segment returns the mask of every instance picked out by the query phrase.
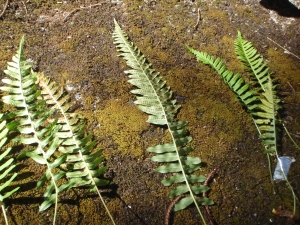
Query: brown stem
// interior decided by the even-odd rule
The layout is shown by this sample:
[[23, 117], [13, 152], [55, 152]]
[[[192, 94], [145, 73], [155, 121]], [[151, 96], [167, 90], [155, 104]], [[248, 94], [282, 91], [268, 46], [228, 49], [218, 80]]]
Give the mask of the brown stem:
[[201, 11], [199, 6], [198, 11], [198, 16], [196, 24], [194, 27], [195, 31], [197, 29], [199, 24], [200, 20], [202, 20], [201, 15]]
[[4, 14], [7, 8], [9, 1], [10, 0], [7, 0], [4, 6], [2, 13], [1, 12], [0, 17], [1, 19]]
[[70, 16], [71, 16], [77, 12], [83, 9], [86, 9], [98, 6], [100, 6], [105, 3], [107, 3], [107, 1], [104, 1], [104, 2], [91, 5], [87, 6], [88, 7], [83, 7], [77, 8], [70, 12], [63, 20], [64, 23]]
[[[213, 178], [217, 171], [216, 169], [213, 169], [207, 177], [204, 183], [204, 184], [206, 187], [212, 178]], [[215, 225], [216, 224], [212, 216], [210, 209], [208, 205], [206, 205], [205, 208], [208, 215], [209, 219], [211, 225]], [[207, 192], [205, 192], [201, 195], [205, 198], [207, 197]]]
[[170, 204], [166, 212], [164, 224], [167, 225], [169, 225], [171, 212], [175, 204], [183, 197], [184, 197], [184, 195], [180, 195], [176, 197]]

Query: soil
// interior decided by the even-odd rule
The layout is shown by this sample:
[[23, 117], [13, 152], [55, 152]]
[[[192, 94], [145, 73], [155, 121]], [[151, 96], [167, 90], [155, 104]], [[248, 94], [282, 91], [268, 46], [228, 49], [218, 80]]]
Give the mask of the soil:
[[[251, 41], [268, 64], [278, 85], [277, 90], [283, 104], [281, 116], [292, 137], [300, 143], [300, 10], [286, 0], [212, 0], [172, 0], [158, 1], [152, 0], [70, 1], [48, 0], [9, 1], [0, 21], [0, 70], [4, 70], [16, 51], [21, 37], [25, 34], [25, 56], [32, 64], [35, 71], [43, 72], [62, 86], [69, 92], [74, 105], [73, 110], [87, 117], [87, 132], [93, 134], [105, 156], [108, 169], [106, 176], [112, 183], [102, 191], [106, 203], [117, 224], [163, 224], [166, 211], [171, 201], [167, 196], [172, 187], [164, 187], [160, 182], [166, 176], [153, 171], [159, 164], [151, 161], [151, 155], [146, 149], [162, 142], [168, 138], [166, 129], [146, 124], [147, 116], [133, 104], [135, 97], [129, 91], [133, 89], [123, 71], [127, 69], [124, 60], [118, 57], [112, 38], [115, 18], [134, 43], [161, 74], [173, 91], [176, 99], [182, 106], [177, 119], [189, 121], [189, 128], [195, 150], [190, 154], [201, 158], [202, 163], [201, 174], [208, 175], [214, 168], [218, 171], [209, 184], [210, 189], [208, 196], [216, 203], [209, 207], [215, 224], [300, 224], [289, 217], [280, 217], [271, 213], [274, 208], [292, 212], [293, 200], [291, 192], [284, 182], [271, 184], [267, 158], [255, 127], [250, 117], [220, 78], [212, 69], [198, 62], [187, 49], [187, 45], [223, 59], [230, 70], [243, 73], [244, 69], [235, 56], [233, 43], [239, 29], [246, 40]], [[18, 183], [22, 184], [21, 189], [5, 202], [10, 224], [50, 224], [53, 218], [53, 207], [43, 212], [39, 212], [39, 205], [42, 201], [43, 190], [37, 191], [35, 186], [43, 171], [43, 167], [29, 159], [20, 162]], [[58, 209], [57, 224], [111, 224], [109, 219], [97, 195], [80, 188], [62, 194]], [[281, 133], [279, 155], [293, 156], [297, 161], [292, 164], [288, 177], [298, 198], [300, 187], [300, 150], [295, 148], [285, 133]], [[193, 206], [172, 215], [172, 224], [202, 224], [197, 209]], [[2, 13], [7, 0], [0, 0]], [[203, 206], [202, 212], [209, 224], [209, 218]], [[271, 158], [273, 172], [277, 161]], [[4, 218], [0, 217], [0, 224], [4, 224]], [[299, 202], [297, 202], [297, 213], [299, 216]]]

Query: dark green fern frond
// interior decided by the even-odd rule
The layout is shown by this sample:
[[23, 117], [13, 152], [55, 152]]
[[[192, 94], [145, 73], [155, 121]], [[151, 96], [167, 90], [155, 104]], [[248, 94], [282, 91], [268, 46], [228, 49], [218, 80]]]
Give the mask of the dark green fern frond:
[[226, 69], [226, 67], [223, 62], [220, 58], [216, 58], [216, 59], [212, 56], [205, 52], [200, 52], [193, 49], [188, 46], [187, 47], [191, 53], [192, 52], [195, 56], [196, 56], [197, 60], [212, 67], [221, 77], [224, 81], [236, 95], [238, 98], [247, 109], [250, 112], [259, 107], [258, 101], [257, 101], [260, 97], [256, 91], [252, 90], [249, 89], [249, 84], [246, 83], [243, 77], [241, 77], [239, 73], [235, 74], [231, 71]]
[[6, 160], [5, 157], [10, 153], [11, 149], [11, 147], [10, 147], [5, 150], [3, 149], [6, 144], [8, 140], [7, 136], [9, 132], [9, 130], [6, 126], [6, 121], [3, 114], [0, 114], [0, 121], [2, 121], [0, 124], [0, 203], [2, 210], [6, 223], [7, 224], [8, 224], [5, 207], [4, 200], [9, 197], [19, 189], [19, 187], [17, 187], [12, 190], [11, 190], [4, 192], [6, 188], [10, 185], [12, 181], [16, 178], [17, 174], [16, 172], [11, 175], [11, 173], [15, 167], [16, 166], [12, 163], [14, 162], [14, 158], [10, 158]]
[[61, 141], [56, 135], [61, 128], [56, 121], [49, 123], [48, 118], [54, 113], [54, 109], [48, 111], [44, 100], [38, 100], [40, 93], [36, 83], [36, 74], [31, 70], [31, 66], [27, 64], [23, 55], [23, 51], [24, 37], [23, 37], [16, 55], [13, 57], [13, 61], [8, 63], [7, 70], [3, 71], [9, 76], [1, 81], [7, 85], [0, 87], [0, 89], [8, 93], [2, 97], [4, 103], [16, 106], [14, 113], [17, 116], [15, 122], [17, 123], [16, 130], [21, 134], [13, 141], [32, 146], [32, 149], [21, 153], [19, 157], [25, 156], [25, 155], [30, 157], [39, 164], [45, 165], [46, 169], [45, 173], [39, 181], [36, 187], [40, 188], [47, 183], [47, 186], [44, 195], [45, 200], [40, 207], [40, 211], [44, 210], [51, 206], [55, 202], [55, 211], [54, 224], [55, 222], [57, 208], [58, 194], [73, 186], [71, 182], [65, 182], [61, 179], [65, 176], [65, 172], [59, 169], [59, 167], [67, 158], [67, 154], [63, 154], [57, 155], [58, 151], [56, 151]]
[[64, 91], [56, 82], [52, 81], [41, 73], [38, 73], [39, 86], [42, 88], [41, 93], [42, 98], [51, 109], [56, 109], [56, 113], [55, 117], [62, 128], [56, 135], [61, 142], [59, 149], [62, 153], [68, 154], [66, 162], [60, 166], [67, 170], [66, 177], [73, 183], [74, 187], [87, 186], [90, 191], [97, 192], [109, 215], [113, 223], [114, 223], [109, 211], [99, 191], [98, 186], [104, 186], [108, 184], [109, 180], [100, 177], [106, 172], [107, 166], [100, 166], [104, 159], [101, 150], [94, 151], [94, 149], [96, 142], [92, 140], [92, 135], [85, 136], [85, 123], [84, 119], [80, 114], [74, 113], [70, 113], [69, 110], [71, 106], [68, 95]]
[[133, 43], [129, 41], [126, 34], [115, 21], [115, 30], [113, 34], [114, 41], [121, 56], [125, 59], [128, 66], [133, 69], [124, 72], [130, 77], [129, 82], [139, 88], [131, 92], [137, 95], [137, 99], [135, 102], [141, 110], [149, 114], [149, 118], [146, 122], [159, 125], [166, 125], [172, 137], [172, 142], [148, 148], [147, 151], [159, 154], [152, 157], [152, 161], [168, 163], [158, 167], [156, 171], [162, 173], [178, 173], [162, 181], [165, 186], [169, 186], [173, 184], [179, 185], [169, 192], [169, 198], [184, 194], [185, 196], [175, 206], [175, 211], [181, 210], [186, 208], [193, 203], [195, 204], [204, 224], [205, 222], [198, 205], [206, 205], [213, 204], [212, 200], [198, 196], [197, 195], [207, 191], [208, 187], [198, 183], [204, 181], [205, 177], [201, 175], [190, 175], [195, 171], [199, 169], [201, 161], [198, 157], [190, 157], [186, 155], [194, 149], [187, 145], [193, 140], [188, 135], [188, 130], [186, 129], [187, 121], [174, 121], [174, 117], [179, 107], [175, 100], [171, 100], [172, 94], [170, 88], [166, 86], [166, 82], [162, 80], [162, 78], [152, 67], [137, 47]]
[[266, 63], [263, 62], [263, 58], [262, 57], [257, 51], [252, 44], [252, 43], [244, 39], [243, 38], [240, 31], [238, 31], [238, 36], [236, 40], [234, 41], [235, 49], [238, 59], [242, 62], [243, 62], [247, 69], [247, 71], [252, 78], [254, 84], [258, 84], [260, 88], [264, 91], [266, 90], [266, 85], [268, 85], [268, 80], [269, 74], [270, 72], [268, 67], [266, 67]]

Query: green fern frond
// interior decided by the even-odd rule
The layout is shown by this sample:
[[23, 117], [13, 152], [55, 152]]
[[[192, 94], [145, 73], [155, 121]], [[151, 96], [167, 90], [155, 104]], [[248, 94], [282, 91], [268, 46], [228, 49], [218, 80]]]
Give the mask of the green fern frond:
[[[14, 158], [10, 158], [6, 161], [5, 158], [10, 152], [12, 147], [7, 148], [4, 152], [3, 149], [7, 142], [7, 136], [9, 132], [9, 130], [6, 126], [6, 121], [3, 114], [0, 114], [0, 121], [2, 121], [0, 124], [0, 177], [0, 203], [5, 220], [6, 224], [8, 224], [5, 207], [4, 200], [9, 197], [19, 189], [19, 187], [17, 187], [12, 190], [8, 191], [4, 193], [4, 189], [10, 185], [12, 181], [16, 178], [17, 174], [16, 172], [12, 174], [13, 175], [10, 174], [16, 166], [12, 163], [14, 162]], [[10, 177], [8, 178], [9, 175], [11, 175]]]
[[278, 109], [280, 108], [279, 101], [274, 90], [271, 78], [269, 77], [268, 83], [264, 86], [266, 87], [265, 92], [262, 93], [263, 98], [261, 98], [260, 111], [254, 112], [252, 113], [255, 123], [258, 128], [258, 131], [262, 140], [262, 142], [265, 147], [265, 153], [273, 153], [277, 154], [277, 145], [278, 129], [279, 131], [278, 124], [279, 124], [278, 119]]
[[149, 114], [147, 122], [158, 125], [165, 125], [173, 121], [174, 115], [180, 106], [181, 105], [176, 104], [176, 101], [171, 100], [172, 92], [169, 87], [166, 86], [164, 81], [162, 81], [160, 74], [153, 69], [151, 64], [147, 62], [146, 58], [142, 55], [139, 49], [130, 42], [128, 40], [127, 34], [121, 29], [115, 21], [115, 31], [113, 36], [115, 40], [114, 44], [116, 44], [120, 52], [120, 56], [124, 58], [127, 62], [127, 65], [133, 69], [125, 71], [129, 78], [130, 78], [128, 82], [137, 87], [138, 89], [130, 91], [134, 94], [139, 95], [134, 103], [138, 105], [139, 109]]
[[278, 109], [280, 109], [280, 101], [277, 95], [275, 88], [276, 87], [272, 82], [269, 69], [263, 61], [261, 56], [254, 47], [251, 42], [244, 40], [240, 32], [238, 30], [238, 36], [234, 43], [237, 56], [240, 60], [248, 69], [248, 75], [253, 77], [252, 82], [257, 85], [261, 87], [260, 96], [260, 102], [259, 109], [251, 113], [254, 121], [258, 129], [262, 142], [266, 149], [265, 153], [273, 153], [277, 154], [277, 149], [278, 123]]
[[254, 76], [252, 82], [261, 85], [261, 91], [259, 94], [256, 90], [251, 90], [249, 86], [243, 78], [239, 74], [235, 74], [231, 71], [227, 70], [226, 67], [220, 58], [215, 59], [214, 57], [204, 52], [200, 52], [188, 47], [189, 50], [196, 56], [197, 60], [212, 67], [222, 77], [224, 81], [236, 95], [240, 100], [252, 117], [260, 135], [262, 142], [266, 149], [265, 153], [277, 152], [277, 132], [278, 128], [276, 126], [277, 112], [280, 107], [279, 104], [279, 99], [277, 98], [275, 88], [272, 83], [269, 70], [262, 61], [260, 56], [250, 42], [244, 40], [238, 31], [238, 37], [235, 41], [236, 53], [238, 57], [246, 66], [251, 71], [249, 76]]
[[272, 83], [269, 70], [266, 66], [261, 57], [251, 43], [243, 39], [241, 33], [238, 31], [238, 36], [234, 43], [237, 56], [240, 60], [247, 67], [249, 74], [252, 78], [252, 83], [256, 86], [260, 86], [260, 91], [252, 90], [243, 78], [239, 74], [235, 74], [231, 71], [227, 70], [226, 67], [220, 58], [216, 59], [204, 52], [200, 52], [188, 47], [189, 50], [196, 56], [197, 60], [212, 67], [222, 77], [225, 82], [241, 101], [252, 117], [262, 140], [262, 142], [266, 149], [265, 153], [272, 153], [277, 152], [277, 112], [280, 107], [278, 98], [276, 95], [275, 87]]
[[14, 128], [21, 134], [14, 141], [34, 147], [27, 151], [22, 152], [18, 157], [28, 156], [38, 163], [46, 166], [46, 172], [38, 182], [37, 188], [40, 188], [48, 182], [44, 195], [44, 201], [40, 207], [40, 211], [43, 211], [55, 203], [55, 214], [53, 223], [55, 223], [58, 199], [58, 194], [70, 188], [74, 185], [70, 182], [65, 182], [61, 179], [65, 177], [65, 172], [59, 169], [59, 167], [67, 158], [67, 154], [63, 154], [57, 155], [57, 149], [61, 141], [56, 135], [57, 133], [62, 127], [55, 121], [49, 124], [48, 119], [54, 112], [54, 109], [48, 110], [44, 100], [38, 100], [40, 93], [36, 83], [36, 74], [31, 70], [31, 66], [27, 64], [23, 55], [23, 51], [24, 37], [23, 37], [16, 55], [13, 57], [13, 61], [8, 63], [7, 70], [3, 71], [9, 76], [1, 81], [7, 85], [0, 87], [0, 89], [8, 93], [2, 97], [4, 103], [17, 107], [14, 112], [16, 118], [17, 126]]
[[226, 67], [223, 62], [220, 58], [216, 58], [216, 59], [212, 56], [205, 52], [203, 52], [197, 51], [188, 46], [187, 45], [188, 50], [194, 54], [196, 56], [197, 60], [203, 63], [212, 67], [221, 77], [224, 81], [236, 95], [241, 102], [247, 109], [250, 113], [251, 112], [255, 109], [260, 107], [257, 101], [260, 97], [256, 91], [252, 90], [250, 90], [249, 86], [246, 82], [243, 77], [241, 77], [239, 73], [235, 74], [231, 71], [226, 69]]
[[166, 125], [172, 137], [172, 142], [148, 148], [147, 151], [159, 154], [152, 157], [152, 160], [156, 162], [168, 163], [168, 164], [157, 167], [156, 171], [162, 173], [179, 173], [161, 181], [165, 186], [169, 186], [173, 184], [179, 184], [169, 194], [170, 198], [183, 194], [187, 195], [179, 201], [175, 206], [175, 211], [181, 210], [186, 208], [194, 202], [204, 224], [206, 224], [198, 205], [206, 205], [213, 204], [212, 200], [197, 196], [197, 194], [207, 191], [209, 187], [197, 184], [204, 181], [206, 177], [199, 175], [192, 175], [190, 174], [199, 169], [201, 161], [198, 157], [190, 157], [186, 155], [194, 149], [188, 145], [193, 139], [188, 136], [188, 132], [186, 128], [187, 121], [174, 121], [174, 117], [180, 105], [176, 104], [176, 100], [171, 100], [172, 94], [170, 87], [166, 87], [166, 82], [162, 80], [162, 77], [153, 69], [151, 64], [147, 62], [146, 58], [134, 44], [129, 41], [126, 34], [115, 21], [115, 30], [113, 34], [114, 41], [121, 56], [125, 59], [128, 66], [133, 69], [124, 72], [129, 76], [129, 83], [139, 88], [130, 92], [138, 95], [135, 102], [141, 110], [149, 115], [147, 122], [159, 125]]
[[68, 154], [65, 163], [60, 166], [67, 170], [66, 177], [73, 183], [74, 187], [87, 186], [90, 191], [97, 192], [105, 208], [113, 223], [114, 223], [113, 219], [99, 191], [98, 186], [104, 186], [108, 184], [109, 180], [101, 178], [105, 172], [107, 168], [106, 166], [99, 167], [104, 159], [101, 149], [92, 153], [97, 142], [90, 140], [92, 139], [92, 135], [85, 136], [85, 128], [84, 119], [80, 114], [74, 113], [70, 113], [69, 110], [71, 106], [68, 95], [64, 91], [56, 82], [52, 81], [41, 73], [37, 73], [39, 86], [42, 88], [41, 93], [42, 98], [51, 109], [56, 109], [56, 114], [55, 116], [62, 128], [56, 135], [60, 139], [61, 143], [58, 149], [63, 153]]
[[[241, 101], [245, 105], [253, 120], [258, 132], [268, 158], [271, 182], [273, 182], [271, 168], [270, 155], [275, 155], [278, 159], [277, 147], [278, 149], [278, 133], [280, 130], [278, 125], [282, 125], [279, 119], [278, 112], [280, 108], [280, 101], [275, 90], [276, 86], [273, 83], [269, 69], [263, 61], [262, 57], [258, 54], [251, 42], [244, 40], [240, 32], [238, 30], [238, 36], [234, 43], [235, 45], [235, 49], [238, 59], [246, 66], [248, 74], [251, 78], [251, 87], [237, 74], [233, 76], [233, 72], [226, 70], [225, 66], [219, 58], [215, 59], [211, 56], [204, 52], [199, 52], [188, 47], [189, 50], [196, 55], [197, 60], [209, 65], [215, 69]], [[295, 213], [296, 207], [296, 197], [293, 188], [287, 179], [287, 177], [284, 178], [293, 195], [294, 201], [294, 208], [293, 212]], [[294, 144], [296, 143], [291, 139]]]
[[263, 58], [262, 57], [257, 51], [252, 44], [252, 43], [244, 39], [243, 38], [240, 31], [238, 31], [238, 36], [236, 40], [234, 41], [235, 49], [238, 59], [242, 62], [243, 62], [247, 69], [247, 70], [254, 81], [255, 84], [259, 84], [259, 87], [264, 91], [266, 91], [266, 85], [268, 85], [268, 76], [270, 72], [268, 67], [266, 67], [266, 63], [263, 62]]

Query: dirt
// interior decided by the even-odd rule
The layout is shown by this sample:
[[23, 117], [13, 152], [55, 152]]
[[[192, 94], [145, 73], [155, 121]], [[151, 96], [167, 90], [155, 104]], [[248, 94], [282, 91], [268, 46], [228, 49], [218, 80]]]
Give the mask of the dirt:
[[[200, 173], [206, 175], [216, 168], [217, 173], [209, 185], [211, 189], [208, 196], [216, 203], [209, 208], [216, 224], [298, 224], [293, 219], [275, 216], [272, 212], [273, 208], [293, 211], [293, 201], [291, 193], [285, 183], [271, 184], [267, 158], [263, 151], [263, 147], [250, 117], [216, 73], [208, 67], [197, 62], [192, 54], [188, 52], [186, 45], [222, 58], [231, 70], [243, 73], [243, 68], [235, 56], [233, 43], [239, 29], [245, 38], [253, 43], [270, 67], [278, 84], [278, 93], [283, 103], [282, 118], [294, 139], [300, 144], [300, 28], [300, 10], [286, 0], [270, 1], [242, 0], [222, 1], [172, 0], [158, 1], [152, 0], [71, 1], [37, 0], [19, 1], [9, 0], [7, 8], [0, 21], [0, 63], [1, 75], [17, 49], [21, 36], [25, 34], [25, 56], [33, 65], [34, 70], [42, 72], [63, 86], [71, 95], [75, 111], [83, 114], [88, 119], [87, 132], [92, 133], [103, 150], [108, 168], [106, 177], [113, 181], [103, 192], [105, 200], [117, 224], [163, 224], [166, 211], [171, 201], [167, 195], [171, 189], [160, 184], [164, 176], [153, 171], [159, 165], [151, 161], [151, 155], [146, 149], [167, 139], [166, 131], [146, 123], [147, 117], [133, 103], [135, 97], [129, 92], [132, 88], [123, 72], [127, 68], [123, 59], [118, 58], [112, 37], [114, 17], [128, 35], [168, 83], [182, 107], [177, 117], [182, 120], [187, 120], [195, 149], [191, 155], [200, 157], [203, 163]], [[44, 169], [30, 159], [23, 161], [18, 182], [23, 184], [20, 190], [5, 202], [10, 224], [51, 224], [54, 208], [38, 213], [43, 191], [36, 191], [35, 186]], [[76, 189], [62, 195], [58, 210], [57, 224], [111, 224], [97, 195], [87, 193], [81, 189]], [[300, 152], [293, 145], [284, 131], [281, 136], [279, 155], [293, 156], [296, 160], [292, 165], [288, 177], [298, 197], [300, 186], [300, 167], [299, 160]], [[194, 206], [174, 214], [173, 224], [200, 224], [200, 218]], [[204, 208], [200, 208], [208, 222], [209, 220]], [[277, 162], [272, 158], [272, 172]], [[6, 0], [0, 0], [2, 10]], [[297, 211], [299, 216], [299, 202], [297, 202]], [[0, 216], [0, 225], [5, 220]]]

